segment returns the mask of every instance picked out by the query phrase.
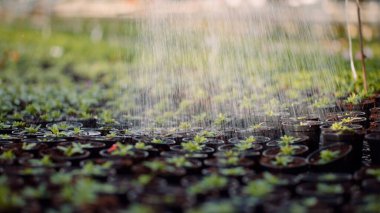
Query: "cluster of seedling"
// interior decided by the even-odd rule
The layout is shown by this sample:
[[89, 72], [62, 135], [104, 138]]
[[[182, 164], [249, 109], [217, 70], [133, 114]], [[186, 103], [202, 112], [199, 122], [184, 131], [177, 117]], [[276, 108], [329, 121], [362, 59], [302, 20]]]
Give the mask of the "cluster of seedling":
[[[108, 111], [104, 111], [98, 118], [94, 117], [84, 120], [80, 118], [64, 121], [48, 122], [24, 119], [11, 121], [4, 118], [0, 124], [2, 136], [0, 140], [1, 184], [2, 197], [0, 207], [1, 211], [19, 211], [27, 208], [36, 211], [94, 211], [98, 209], [105, 211], [118, 211], [123, 209], [129, 211], [207, 212], [222, 211], [232, 212], [257, 211], [271, 212], [286, 209], [290, 211], [313, 211], [352, 208], [362, 211], [376, 207], [374, 203], [380, 199], [373, 189], [380, 185], [380, 170], [376, 167], [380, 162], [376, 155], [379, 141], [378, 108], [372, 108], [369, 113], [352, 111], [327, 113], [324, 121], [311, 115], [294, 117], [284, 116], [280, 118], [279, 123], [268, 117], [266, 122], [260, 122], [245, 128], [234, 128], [227, 125], [229, 119], [222, 114], [217, 117], [211, 128], [194, 127], [190, 122], [182, 122], [175, 128], [166, 129], [150, 127], [146, 129], [124, 126], [122, 121], [115, 119]], [[370, 145], [368, 149], [365, 143]]]

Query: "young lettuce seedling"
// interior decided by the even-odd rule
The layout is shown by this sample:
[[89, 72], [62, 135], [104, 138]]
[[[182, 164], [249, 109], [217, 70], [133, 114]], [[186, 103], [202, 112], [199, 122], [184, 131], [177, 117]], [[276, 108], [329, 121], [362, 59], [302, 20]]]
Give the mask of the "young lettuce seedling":
[[85, 152], [84, 151], [82, 147], [82, 146], [77, 143], [71, 143], [73, 144], [67, 147], [62, 146], [58, 146], [57, 149], [61, 151], [62, 151], [65, 156], [70, 157], [71, 157], [77, 154], [81, 154]]
[[321, 164], [325, 164], [330, 162], [334, 160], [339, 156], [340, 152], [337, 150], [338, 151], [324, 150], [320, 152], [320, 158], [319, 163]]

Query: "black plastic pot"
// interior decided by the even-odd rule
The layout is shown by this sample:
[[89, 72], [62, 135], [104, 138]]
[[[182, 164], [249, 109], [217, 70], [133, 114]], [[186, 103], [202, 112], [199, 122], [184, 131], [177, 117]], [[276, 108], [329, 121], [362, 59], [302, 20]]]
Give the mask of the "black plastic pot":
[[350, 127], [355, 128], [358, 130], [351, 131], [347, 131], [341, 132], [337, 131], [333, 131], [329, 129], [324, 129], [322, 132], [322, 142], [323, 146], [327, 146], [334, 143], [340, 142], [351, 145], [352, 147], [352, 152], [351, 154], [353, 159], [351, 167], [355, 168], [353, 169], [358, 169], [361, 165], [363, 152], [363, 148], [364, 132], [360, 127], [359, 125], [349, 125]]
[[[312, 153], [308, 156], [307, 161], [310, 166], [310, 170], [314, 172], [351, 172], [354, 168], [350, 167], [352, 166], [351, 161], [352, 161], [349, 156], [352, 150], [352, 146], [347, 144], [340, 143], [336, 143], [329, 146], [324, 147]], [[322, 163], [319, 162], [320, 158], [320, 154], [323, 150], [338, 151], [339, 151], [339, 155], [335, 159], [330, 162]]]
[[306, 171], [307, 169], [307, 163], [305, 158], [299, 157], [288, 157], [292, 160], [285, 166], [277, 165], [273, 163], [275, 159], [270, 157], [262, 157], [260, 160], [260, 165], [266, 170], [275, 173], [277, 173], [298, 174]]
[[107, 158], [113, 159], [117, 159], [121, 158], [130, 159], [134, 161], [132, 162], [139, 162], [148, 158], [149, 154], [147, 151], [139, 150], [132, 150], [131, 154], [128, 154], [124, 156], [117, 155], [113, 155], [107, 150], [109, 149], [104, 149], [99, 152], [100, 156]]
[[215, 152], [215, 149], [210, 147], [206, 146], [203, 147], [202, 150], [194, 152], [189, 152], [183, 149], [181, 145], [175, 145], [170, 147], [170, 150], [182, 153], [187, 153], [191, 154], [192, 153], [207, 154], [207, 155], [210, 156]]
[[308, 173], [301, 175], [299, 178], [300, 182], [307, 183], [320, 183], [339, 184], [343, 183], [347, 184], [351, 184], [353, 182], [353, 178], [351, 174], [347, 173]]
[[170, 150], [170, 146], [175, 145], [176, 143], [175, 141], [171, 139], [163, 138], [161, 143], [153, 143], [152, 140], [150, 140], [146, 143], [161, 151], [166, 151]]
[[[267, 172], [261, 172], [263, 173], [255, 174], [251, 176], [248, 175], [243, 178], [243, 182], [246, 184], [251, 181], [256, 180], [265, 180], [267, 181], [274, 186], [279, 189], [285, 189], [294, 194], [296, 185], [300, 184], [299, 183], [299, 179], [297, 175], [287, 174], [280, 173], [274, 174]], [[270, 177], [267, 180], [266, 177], [268, 175], [275, 177], [275, 180], [271, 180]]]
[[318, 184], [321, 184], [319, 183], [302, 183], [296, 187], [296, 191], [299, 196], [304, 197], [312, 197], [312, 196], [316, 197], [320, 200], [322, 200], [326, 203], [331, 204], [335, 204], [336, 200], [342, 200], [343, 203], [348, 201], [350, 197], [350, 185], [338, 183], [323, 183], [327, 186], [336, 187], [336, 186], [341, 187], [342, 191], [338, 191], [334, 192], [335, 191], [327, 192], [322, 192], [318, 191]]
[[13, 133], [11, 134], [26, 138], [35, 138], [43, 136], [45, 134], [44, 132], [39, 130], [38, 132], [34, 133], [30, 133], [26, 132], [23, 130], [15, 130], [11, 132]]
[[170, 183], [175, 184], [179, 184], [182, 177], [185, 176], [186, 172], [187, 171], [183, 168], [181, 168], [170, 166], [166, 166], [164, 170], [162, 170], [154, 171], [142, 164], [140, 164], [132, 166], [132, 172], [136, 175], [150, 174], [155, 176], [160, 177], [166, 180]]
[[[192, 201], [186, 194], [184, 189], [180, 187], [168, 186], [162, 189], [148, 191], [137, 198], [137, 201], [146, 205], [154, 207], [154, 211], [161, 212], [183, 212], [194, 204]], [[161, 199], [165, 197], [167, 199]]]
[[71, 166], [71, 162], [69, 161], [57, 161], [53, 160], [53, 164], [48, 166], [36, 166], [32, 164], [30, 160], [33, 160], [33, 158], [24, 158], [19, 160], [20, 165], [24, 167], [38, 167], [51, 168], [57, 170], [58, 170], [62, 168], [66, 168]]
[[[367, 128], [369, 126], [369, 122], [367, 118], [366, 117], [362, 117], [356, 116], [358, 117], [352, 117], [350, 118], [350, 122], [346, 124], [360, 125]], [[330, 125], [334, 123], [334, 122], [338, 122], [343, 121], [341, 120], [345, 118], [331, 118], [326, 120], [326, 123]]]
[[37, 138], [31, 138], [23, 139], [22, 142], [27, 143], [40, 143], [45, 144], [50, 148], [55, 147], [58, 143], [67, 142], [67, 140], [63, 138], [59, 138], [45, 137], [39, 137]]
[[373, 133], [365, 135], [365, 139], [368, 143], [370, 147], [371, 163], [377, 165], [379, 165], [380, 163], [380, 134], [378, 133]]
[[71, 162], [73, 166], [79, 166], [80, 161], [83, 160], [87, 159], [90, 155], [90, 152], [84, 149], [82, 154], [78, 154], [71, 156], [65, 156], [59, 149], [55, 148], [50, 148], [52, 149], [41, 150], [40, 153], [41, 156], [48, 155], [54, 160], [59, 161], [69, 161]]
[[[261, 136], [253, 136], [255, 139], [255, 141], [251, 143], [264, 145], [271, 140], [269, 137]], [[247, 139], [249, 136], [247, 137], [234, 137], [228, 140], [228, 143], [232, 144], [236, 144]]]
[[[23, 159], [28, 159], [33, 157], [33, 154], [26, 152], [21, 151], [21, 150], [14, 149], [12, 150], [15, 156], [15, 158], [13, 159], [0, 159], [0, 165], [2, 166], [7, 165], [5, 166], [13, 165], [17, 165], [18, 161], [16, 160]], [[0, 150], [0, 156], [4, 151], [6, 150]]]
[[361, 102], [361, 103], [356, 105], [345, 103], [342, 104], [342, 108], [346, 111], [364, 111], [366, 114], [367, 119], [370, 113], [370, 109], [374, 108], [375, 106], [375, 101], [372, 99], [366, 99]]
[[290, 135], [298, 137], [303, 135], [309, 137], [309, 140], [304, 144], [308, 146], [310, 151], [318, 150], [319, 146], [320, 132], [321, 134], [320, 126], [324, 123], [320, 121], [316, 121], [310, 120], [312, 121], [305, 121], [301, 123], [283, 122], [282, 124], [284, 132], [286, 135]]
[[100, 142], [104, 143], [106, 148], [108, 148], [110, 147], [117, 142], [125, 142], [125, 137], [120, 136], [112, 137], [99, 136], [95, 136], [93, 137], [88, 137], [87, 136], [86, 141]]
[[[47, 144], [36, 142], [34, 147], [29, 149], [23, 149], [23, 143], [15, 143], [4, 146], [3, 145], [4, 149], [14, 149], [19, 150], [33, 154], [35, 156], [37, 156], [39, 151], [47, 148], [48, 146]], [[26, 143], [25, 141], [24, 143]]]

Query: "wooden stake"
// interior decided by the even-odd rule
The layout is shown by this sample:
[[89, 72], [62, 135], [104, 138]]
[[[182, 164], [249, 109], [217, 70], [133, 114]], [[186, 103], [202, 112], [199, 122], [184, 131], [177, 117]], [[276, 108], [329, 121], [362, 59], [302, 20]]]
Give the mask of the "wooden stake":
[[361, 15], [361, 11], [360, 4], [359, 0], [356, 0], [357, 8], [357, 12], [359, 28], [359, 37], [360, 45], [361, 57], [362, 67], [363, 85], [365, 93], [369, 92], [368, 91], [367, 78], [366, 70], [365, 57], [363, 45], [363, 37], [362, 28]]

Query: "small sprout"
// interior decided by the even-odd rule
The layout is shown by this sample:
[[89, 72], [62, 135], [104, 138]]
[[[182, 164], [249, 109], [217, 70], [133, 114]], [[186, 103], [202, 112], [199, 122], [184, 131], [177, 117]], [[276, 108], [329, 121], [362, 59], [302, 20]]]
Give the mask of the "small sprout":
[[42, 174], [46, 171], [44, 169], [40, 168], [25, 168], [19, 172], [24, 175], [35, 175]]
[[282, 145], [289, 145], [293, 143], [298, 139], [292, 136], [286, 135], [285, 135], [281, 137], [279, 142], [281, 146]]
[[52, 126], [56, 125], [59, 130], [68, 130], [71, 126], [65, 122], [61, 122], [57, 124], [55, 124]]
[[40, 114], [40, 107], [36, 104], [30, 104], [25, 107], [25, 113], [26, 111], [29, 115], [33, 115], [34, 116], [38, 114], [39, 112]]
[[14, 207], [22, 207], [26, 204], [24, 199], [13, 191], [8, 185], [4, 184], [0, 184], [0, 191], [1, 195], [0, 202], [0, 210], [7, 210], [14, 209]]
[[353, 117], [346, 117], [348, 118], [343, 118], [341, 121], [342, 124], [347, 124], [351, 123], [356, 119]]
[[25, 128], [23, 132], [30, 134], [34, 134], [38, 133], [39, 129], [40, 129], [40, 125], [36, 126], [32, 125], [33, 126], [27, 127]]
[[78, 172], [79, 174], [88, 175], [104, 175], [106, 170], [110, 169], [112, 165], [112, 162], [109, 161], [104, 163], [99, 165], [100, 164], [95, 164], [92, 162], [86, 162], [83, 166]]
[[12, 126], [4, 123], [4, 122], [0, 122], [0, 129], [8, 129]]
[[137, 182], [140, 186], [141, 185], [145, 186], [146, 185], [152, 181], [153, 177], [151, 175], [147, 174], [144, 174], [139, 176], [138, 175]]
[[204, 146], [205, 145], [202, 145], [198, 143], [193, 142], [189, 141], [191, 142], [185, 142], [181, 144], [182, 148], [187, 151], [192, 152], [197, 152], [202, 150]]
[[79, 135], [82, 131], [80, 127], [74, 127], [73, 132], [75, 135]]
[[227, 159], [221, 159], [222, 162], [224, 162], [224, 164], [231, 165], [237, 165], [239, 162], [239, 158], [234, 156], [230, 157], [225, 158]]
[[13, 160], [17, 157], [16, 156], [12, 150], [6, 150], [8, 151], [4, 151], [0, 156], [0, 159], [3, 160]]
[[258, 123], [260, 124], [255, 124], [250, 126], [250, 128], [254, 130], [258, 130], [264, 127], [264, 123]]
[[352, 132], [353, 130], [353, 129], [347, 126], [343, 125], [343, 123], [341, 122], [336, 122], [332, 124], [330, 128], [331, 130], [341, 132], [339, 133], [348, 132]]
[[193, 121], [196, 123], [204, 123], [207, 117], [207, 114], [206, 113], [203, 113], [193, 116]]
[[128, 135], [132, 134], [132, 131], [128, 129], [126, 129], [123, 131], [124, 135]]
[[328, 163], [334, 160], [339, 156], [340, 152], [340, 151], [323, 150], [320, 154], [320, 158], [319, 163], [324, 164]]
[[44, 121], [51, 121], [52, 120], [50, 116], [48, 115], [50, 114], [45, 113], [47, 114], [44, 114], [40, 115], [40, 119]]
[[206, 137], [212, 138], [210, 137], [215, 137], [216, 135], [217, 134], [211, 131], [204, 130], [198, 134], [201, 136]]
[[288, 166], [292, 161], [291, 157], [287, 156], [276, 156], [273, 162], [275, 165], [280, 166]]
[[0, 138], [3, 139], [9, 139], [12, 137], [10, 135], [6, 134], [0, 134]]
[[375, 176], [378, 181], [380, 181], [380, 169], [369, 169], [365, 172], [369, 175]]
[[22, 192], [22, 194], [24, 197], [31, 198], [43, 198], [48, 196], [48, 192], [47, 188], [45, 184], [40, 184], [39, 186], [35, 188], [31, 187], [30, 186], [25, 188]]
[[222, 175], [231, 176], [238, 176], [245, 175], [246, 173], [246, 172], [243, 167], [234, 167], [232, 168], [224, 168], [220, 170], [220, 172]]
[[273, 185], [278, 185], [284, 181], [282, 180], [276, 176], [275, 176], [268, 172], [264, 172], [263, 175], [264, 180], [269, 183]]
[[70, 184], [71, 180], [72, 182], [73, 174], [71, 173], [62, 173], [58, 172], [60, 173], [54, 173], [51, 177], [50, 175], [50, 179], [51, 183], [58, 185], [63, 185]]
[[191, 128], [191, 124], [187, 122], [181, 122], [179, 126], [179, 129], [184, 130], [190, 130]]
[[295, 154], [296, 146], [284, 145], [286, 146], [281, 146], [280, 149], [281, 154], [286, 155], [293, 155]]
[[239, 153], [233, 150], [228, 150], [224, 152], [224, 156], [228, 158], [232, 157], [236, 157], [240, 154]]
[[273, 185], [269, 184], [267, 181], [263, 180], [255, 180], [257, 181], [253, 181], [249, 182], [247, 186], [243, 188], [243, 193], [251, 197], [258, 198], [263, 198], [270, 194], [273, 190], [274, 189]]
[[319, 177], [321, 178], [319, 179], [324, 180], [331, 181], [336, 180], [337, 176], [336, 175], [332, 173], [327, 173], [329, 174], [325, 174]]
[[252, 143], [256, 142], [256, 138], [254, 136], [250, 136], [248, 137], [244, 140], [241, 142], [248, 143]]
[[187, 213], [232, 213], [236, 212], [236, 211], [232, 203], [233, 202], [228, 202], [222, 201], [224, 202], [207, 202], [202, 204], [201, 206], [194, 209], [192, 209]]
[[177, 167], [190, 167], [192, 166], [191, 162], [188, 161], [185, 157], [181, 156], [179, 157], [174, 157], [167, 159], [167, 162], [173, 164]]
[[173, 168], [166, 165], [166, 164], [160, 161], [157, 160], [155, 161], [144, 162], [144, 166], [145, 166], [154, 172], [165, 171], [170, 170], [168, 169]]
[[67, 136], [67, 133], [60, 130], [60, 129], [57, 124], [52, 125], [49, 129], [51, 132], [51, 134], [47, 134], [47, 136], [51, 136], [58, 137]]
[[157, 144], [162, 144], [165, 142], [161, 139], [152, 138], [154, 139], [150, 142], [152, 143]]
[[134, 147], [134, 148], [142, 150], [148, 150], [153, 148], [152, 146], [148, 145], [147, 145], [143, 142], [139, 141], [141, 142], [137, 142]]
[[156, 212], [156, 209], [155, 209], [150, 206], [142, 204], [134, 203], [135, 204], [131, 204], [126, 211], [128, 213], [152, 213]]
[[212, 174], [212, 175], [204, 177], [201, 181], [193, 185], [188, 188], [188, 192], [192, 195], [195, 195], [212, 190], [218, 190], [222, 189], [227, 186], [228, 182], [228, 179], [224, 177], [214, 174]]
[[14, 119], [19, 120], [23, 119], [23, 115], [21, 113], [17, 112], [15, 112], [11, 117]]
[[22, 145], [22, 149], [25, 150], [30, 150], [34, 149], [37, 145], [36, 143], [23, 143]]
[[117, 137], [117, 136], [116, 132], [111, 132], [107, 134], [106, 137], [107, 138], [113, 138]]
[[58, 146], [57, 149], [63, 152], [65, 156], [69, 157], [73, 156], [77, 154], [81, 154], [85, 152], [84, 151], [81, 145], [77, 143], [71, 143], [73, 144], [67, 147], [62, 146]]
[[93, 117], [90, 113], [82, 111], [82, 113], [81, 111], [79, 117], [82, 119], [86, 120], [87, 119], [91, 119]]
[[317, 203], [318, 202], [316, 198], [312, 197], [308, 198], [305, 198], [304, 200], [293, 202], [289, 207], [289, 212], [299, 213], [304, 212], [308, 212], [309, 208], [315, 206]]
[[133, 155], [133, 151], [132, 151], [134, 147], [132, 145], [128, 144], [124, 145], [119, 142], [117, 142], [108, 149], [107, 152], [110, 153], [115, 156], [120, 156]]
[[355, 105], [360, 104], [360, 103], [362, 99], [362, 97], [361, 96], [354, 93], [352, 93], [348, 98], [347, 96], [346, 103], [347, 103]]
[[193, 140], [193, 142], [198, 144], [202, 144], [206, 142], [207, 142], [207, 138], [204, 137], [199, 135], [196, 135]]
[[251, 143], [238, 143], [234, 145], [236, 146], [235, 147], [240, 151], [245, 151], [254, 147], [252, 145]]
[[319, 99], [320, 100], [316, 100], [313, 104], [313, 107], [317, 108], [321, 108], [326, 107], [330, 104], [330, 100], [327, 98], [326, 97]]
[[227, 118], [224, 114], [220, 113], [216, 119], [214, 121], [214, 125], [219, 127], [223, 127], [227, 122]]
[[101, 183], [89, 178], [79, 178], [74, 184], [70, 184], [66, 185], [62, 188], [60, 196], [66, 201], [77, 207], [95, 203], [97, 200], [99, 194], [105, 194], [114, 193], [117, 189], [112, 185], [104, 183]]
[[317, 185], [317, 190], [319, 193], [326, 194], [339, 194], [343, 193], [343, 187], [341, 185], [337, 184], [326, 184], [320, 183], [318, 184]]
[[112, 113], [109, 111], [102, 111], [104, 112], [100, 115], [100, 119], [106, 124], [115, 124], [118, 122], [112, 117]]
[[30, 159], [29, 161], [31, 165], [36, 166], [52, 166], [55, 164], [52, 161], [50, 156], [48, 155], [44, 155], [42, 159]]

